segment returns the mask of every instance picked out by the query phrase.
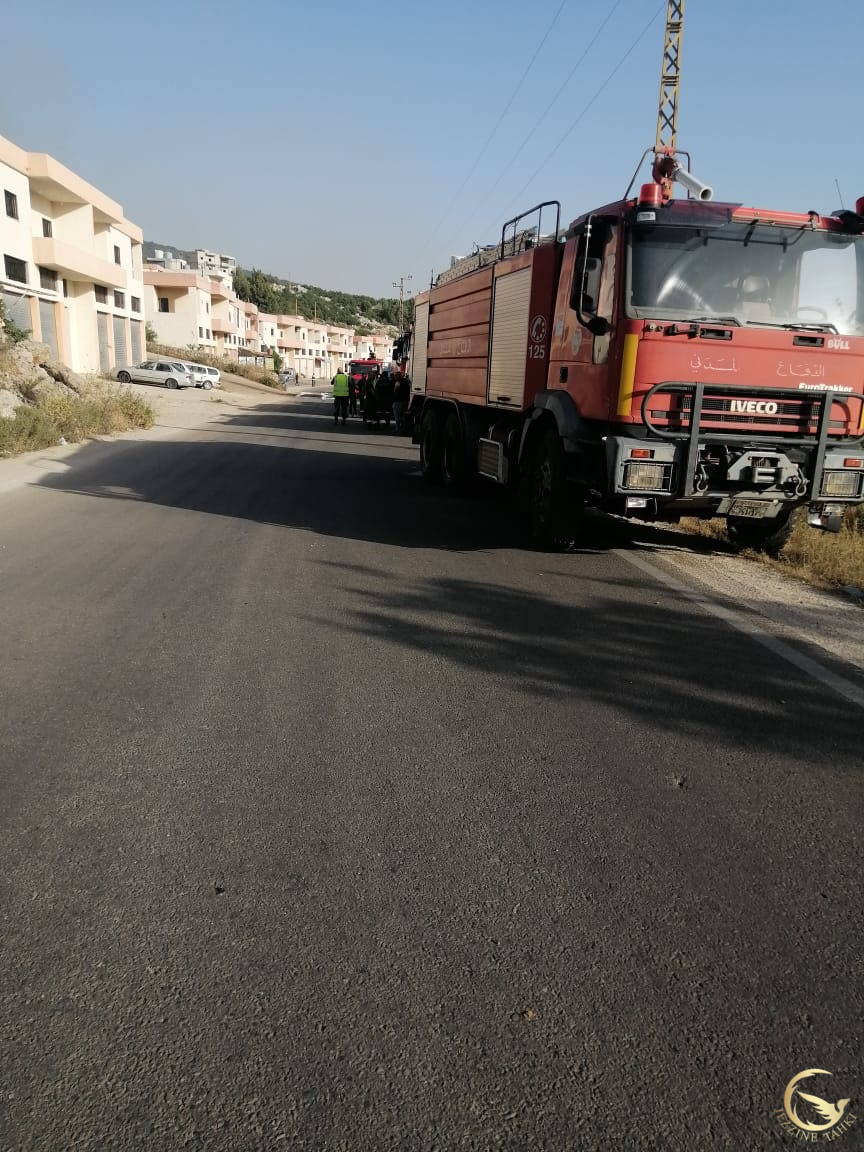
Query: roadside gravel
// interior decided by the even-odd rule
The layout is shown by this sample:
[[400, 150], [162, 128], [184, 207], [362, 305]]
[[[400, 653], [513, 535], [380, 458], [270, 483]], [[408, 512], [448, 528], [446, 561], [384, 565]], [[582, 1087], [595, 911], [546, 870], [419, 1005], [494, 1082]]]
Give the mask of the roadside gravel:
[[668, 543], [654, 535], [651, 544], [652, 560], [685, 581], [695, 581], [715, 596], [729, 602], [736, 608], [749, 610], [759, 615], [773, 634], [786, 639], [800, 639], [864, 671], [864, 609], [843, 595], [820, 590], [779, 574], [764, 566], [731, 553], [692, 550], [680, 531], [669, 532]]

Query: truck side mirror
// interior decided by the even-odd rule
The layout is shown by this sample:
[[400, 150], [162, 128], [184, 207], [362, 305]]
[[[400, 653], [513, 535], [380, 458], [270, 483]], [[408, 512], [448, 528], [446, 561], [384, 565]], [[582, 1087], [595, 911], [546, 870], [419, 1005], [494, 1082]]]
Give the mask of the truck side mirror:
[[611, 329], [611, 322], [606, 318], [599, 315], [595, 315], [587, 318], [586, 326], [591, 333], [596, 336], [605, 336]]
[[[576, 311], [579, 322], [594, 335], [605, 335], [610, 329], [611, 325], [607, 319], [596, 314], [603, 270], [603, 260], [597, 256], [586, 256], [582, 247], [582, 252], [577, 258], [571, 302], [571, 306]], [[580, 245], [595, 245], [598, 228], [594, 227], [595, 237], [592, 237], [590, 227]]]

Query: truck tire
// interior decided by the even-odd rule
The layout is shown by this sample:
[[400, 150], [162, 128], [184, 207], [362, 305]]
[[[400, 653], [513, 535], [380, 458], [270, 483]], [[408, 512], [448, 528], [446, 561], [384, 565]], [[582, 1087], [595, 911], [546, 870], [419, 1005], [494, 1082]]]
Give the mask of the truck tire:
[[421, 419], [420, 432], [420, 459], [422, 476], [429, 484], [441, 484], [442, 478], [441, 425], [437, 411], [432, 406], [425, 410]]
[[731, 543], [738, 548], [759, 551], [775, 556], [780, 552], [791, 536], [794, 524], [794, 510], [780, 513], [776, 518], [765, 520], [727, 517], [727, 533]]
[[441, 466], [442, 480], [446, 489], [455, 495], [464, 490], [467, 480], [467, 464], [465, 443], [459, 418], [455, 411], [451, 411], [445, 419], [441, 438]]
[[529, 546], [539, 550], [556, 551], [567, 547], [577, 536], [583, 509], [582, 502], [569, 504], [575, 492], [567, 482], [563, 448], [557, 431], [549, 429], [538, 440], [531, 451], [521, 489], [523, 518]]

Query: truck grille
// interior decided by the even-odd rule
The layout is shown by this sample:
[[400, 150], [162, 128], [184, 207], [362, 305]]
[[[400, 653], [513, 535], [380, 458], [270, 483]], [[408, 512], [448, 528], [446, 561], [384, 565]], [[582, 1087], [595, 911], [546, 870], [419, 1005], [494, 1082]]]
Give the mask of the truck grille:
[[[821, 395], [808, 394], [793, 398], [773, 398], [770, 393], [756, 391], [751, 395], [726, 396], [719, 390], [706, 390], [703, 397], [700, 429], [707, 431], [723, 429], [736, 430], [763, 430], [781, 435], [812, 436], [817, 435]], [[693, 393], [661, 392], [654, 398], [668, 406], [650, 409], [649, 416], [670, 431], [689, 431], [693, 400]], [[843, 419], [832, 419], [829, 423], [830, 429], [844, 429], [846, 425]], [[844, 409], [838, 405], [834, 411], [840, 416]], [[839, 395], [835, 395], [837, 401], [843, 398]]]

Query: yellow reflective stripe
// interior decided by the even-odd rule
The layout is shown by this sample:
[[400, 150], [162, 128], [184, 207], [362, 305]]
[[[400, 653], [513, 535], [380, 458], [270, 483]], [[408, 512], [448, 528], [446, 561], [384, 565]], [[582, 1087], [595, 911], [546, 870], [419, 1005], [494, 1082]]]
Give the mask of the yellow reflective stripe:
[[618, 397], [617, 416], [624, 417], [631, 415], [636, 361], [639, 338], [638, 334], [626, 334], [624, 340]]

